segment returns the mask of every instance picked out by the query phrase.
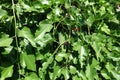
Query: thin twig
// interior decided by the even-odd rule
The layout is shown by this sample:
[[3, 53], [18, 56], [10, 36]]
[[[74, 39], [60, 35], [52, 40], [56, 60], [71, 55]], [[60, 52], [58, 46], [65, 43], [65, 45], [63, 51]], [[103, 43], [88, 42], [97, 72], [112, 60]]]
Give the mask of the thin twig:
[[[17, 50], [18, 52], [19, 49], [17, 36], [17, 28], [18, 30], [16, 23], [16, 18], [15, 11], [15, 7], [14, 0], [12, 0], [12, 7], [13, 11], [14, 23], [15, 33], [15, 37], [14, 35], [16, 44]], [[19, 60], [19, 55], [17, 51], [17, 60]], [[20, 65], [18, 61], [18, 67], [20, 71]], [[20, 73], [19, 75], [19, 80], [20, 78]]]

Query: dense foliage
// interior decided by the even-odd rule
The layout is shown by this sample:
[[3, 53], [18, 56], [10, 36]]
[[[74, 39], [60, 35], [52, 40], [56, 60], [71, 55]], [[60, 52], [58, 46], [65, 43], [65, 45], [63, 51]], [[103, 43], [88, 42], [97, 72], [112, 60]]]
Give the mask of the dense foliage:
[[120, 80], [120, 4], [119, 0], [0, 0], [0, 80]]

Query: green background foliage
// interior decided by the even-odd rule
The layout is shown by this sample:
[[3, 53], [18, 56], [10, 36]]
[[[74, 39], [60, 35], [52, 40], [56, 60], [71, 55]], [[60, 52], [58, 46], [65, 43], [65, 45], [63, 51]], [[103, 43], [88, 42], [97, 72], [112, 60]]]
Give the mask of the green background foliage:
[[118, 0], [0, 0], [0, 80], [120, 80], [120, 9]]

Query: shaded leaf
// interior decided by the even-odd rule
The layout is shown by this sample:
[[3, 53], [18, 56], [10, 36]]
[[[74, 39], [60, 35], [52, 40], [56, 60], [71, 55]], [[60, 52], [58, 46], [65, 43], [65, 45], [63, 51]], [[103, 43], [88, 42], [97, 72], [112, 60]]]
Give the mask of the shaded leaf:
[[7, 11], [2, 9], [1, 10], [1, 5], [0, 7], [0, 19], [5, 16], [7, 15]]

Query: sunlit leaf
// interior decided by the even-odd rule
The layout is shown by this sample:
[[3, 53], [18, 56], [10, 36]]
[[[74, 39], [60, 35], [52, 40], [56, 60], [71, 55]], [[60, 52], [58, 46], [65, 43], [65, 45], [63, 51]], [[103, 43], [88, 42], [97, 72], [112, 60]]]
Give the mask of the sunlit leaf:
[[20, 54], [20, 63], [23, 68], [27, 67], [26, 66], [25, 57], [24, 58], [25, 55], [24, 54]]
[[116, 72], [113, 70], [111, 72], [114, 77], [116, 80], [120, 80], [120, 74]]
[[73, 76], [72, 80], [83, 80], [77, 76]]
[[21, 65], [23, 68], [27, 67], [27, 69], [34, 71], [36, 71], [35, 56], [33, 55], [27, 55], [26, 53], [22, 53], [20, 57], [20, 61]]
[[60, 44], [64, 44], [62, 43], [65, 42], [65, 36], [61, 33], [59, 33], [59, 40]]
[[88, 79], [93, 80], [95, 80], [93, 79], [97, 76], [96, 72], [97, 73], [95, 69], [94, 70], [94, 66], [93, 68], [92, 66], [88, 64], [86, 68], [86, 75]]
[[69, 75], [68, 69], [67, 68], [63, 68], [62, 71], [63, 76], [64, 75], [65, 80], [68, 80], [70, 76]]
[[39, 28], [36, 32], [35, 35], [36, 33], [35, 41], [37, 41], [41, 40], [44, 36], [46, 32], [50, 32], [53, 27], [52, 24], [47, 21], [41, 21], [39, 24]]
[[56, 55], [55, 59], [59, 62], [63, 60], [63, 58], [66, 58], [67, 56], [67, 54], [63, 53], [58, 53], [58, 55]]
[[13, 65], [6, 68], [1, 72], [1, 76], [0, 80], [5, 80], [5, 78], [8, 78], [12, 76], [13, 74], [13, 66]]
[[19, 30], [18, 35], [20, 37], [26, 38], [31, 44], [31, 45], [35, 47], [36, 45], [35, 44], [33, 35], [31, 33], [30, 29], [26, 27], [25, 27], [21, 30]]
[[70, 72], [71, 74], [75, 74], [77, 71], [77, 70], [74, 66], [70, 66]]
[[106, 24], [104, 24], [101, 28], [101, 30], [107, 34], [110, 34], [110, 30]]
[[5, 34], [2, 34], [2, 37], [0, 39], [0, 47], [5, 47], [10, 46], [11, 42], [12, 44], [13, 39], [11, 38], [9, 38], [9, 36]]
[[52, 63], [54, 58], [52, 57], [54, 56], [50, 56], [47, 61], [48, 62], [44, 62], [42, 65], [42, 71], [45, 72], [45, 71], [51, 63]]
[[105, 14], [106, 12], [105, 7], [103, 6], [100, 7], [100, 12], [101, 16]]
[[29, 73], [29, 75], [25, 77], [25, 80], [39, 80], [38, 76], [36, 75], [38, 74], [33, 73]]
[[110, 76], [109, 78], [108, 73], [107, 75], [105, 70], [103, 70], [102, 69], [101, 74], [105, 79], [110, 79]]
[[12, 52], [13, 47], [11, 46], [5, 48], [4, 47], [5, 51], [1, 53], [5, 55], [7, 54], [10, 54], [11, 50]]
[[59, 66], [56, 66], [52, 69], [54, 69], [53, 76], [52, 75], [52, 80], [54, 80], [61, 75], [61, 71], [62, 72]]
[[79, 61], [81, 65], [82, 68], [84, 63], [83, 62], [85, 58], [85, 57], [87, 54], [86, 49], [85, 51], [85, 47], [80, 45], [81, 44], [80, 41], [77, 42], [73, 44], [73, 49], [77, 51], [78, 51], [79, 55], [78, 58], [79, 56]]
[[54, 10], [53, 8], [53, 13], [58, 16], [60, 16], [60, 12], [61, 14], [62, 12], [60, 8], [55, 8]]
[[[62, 44], [65, 42], [65, 36], [61, 33], [59, 33], [59, 43]], [[60, 46], [62, 47], [62, 50], [64, 50], [64, 45]]]
[[47, 43], [51, 42], [53, 40], [50, 34], [45, 34], [47, 35], [43, 35], [45, 36], [41, 39], [35, 42], [41, 46], [41, 48], [47, 45]]
[[112, 71], [113, 68], [114, 70], [114, 66], [108, 62], [108, 64], [107, 62], [105, 66], [109, 73], [110, 72]]
[[88, 18], [86, 22], [89, 27], [91, 27], [94, 21], [94, 15], [92, 13]]

